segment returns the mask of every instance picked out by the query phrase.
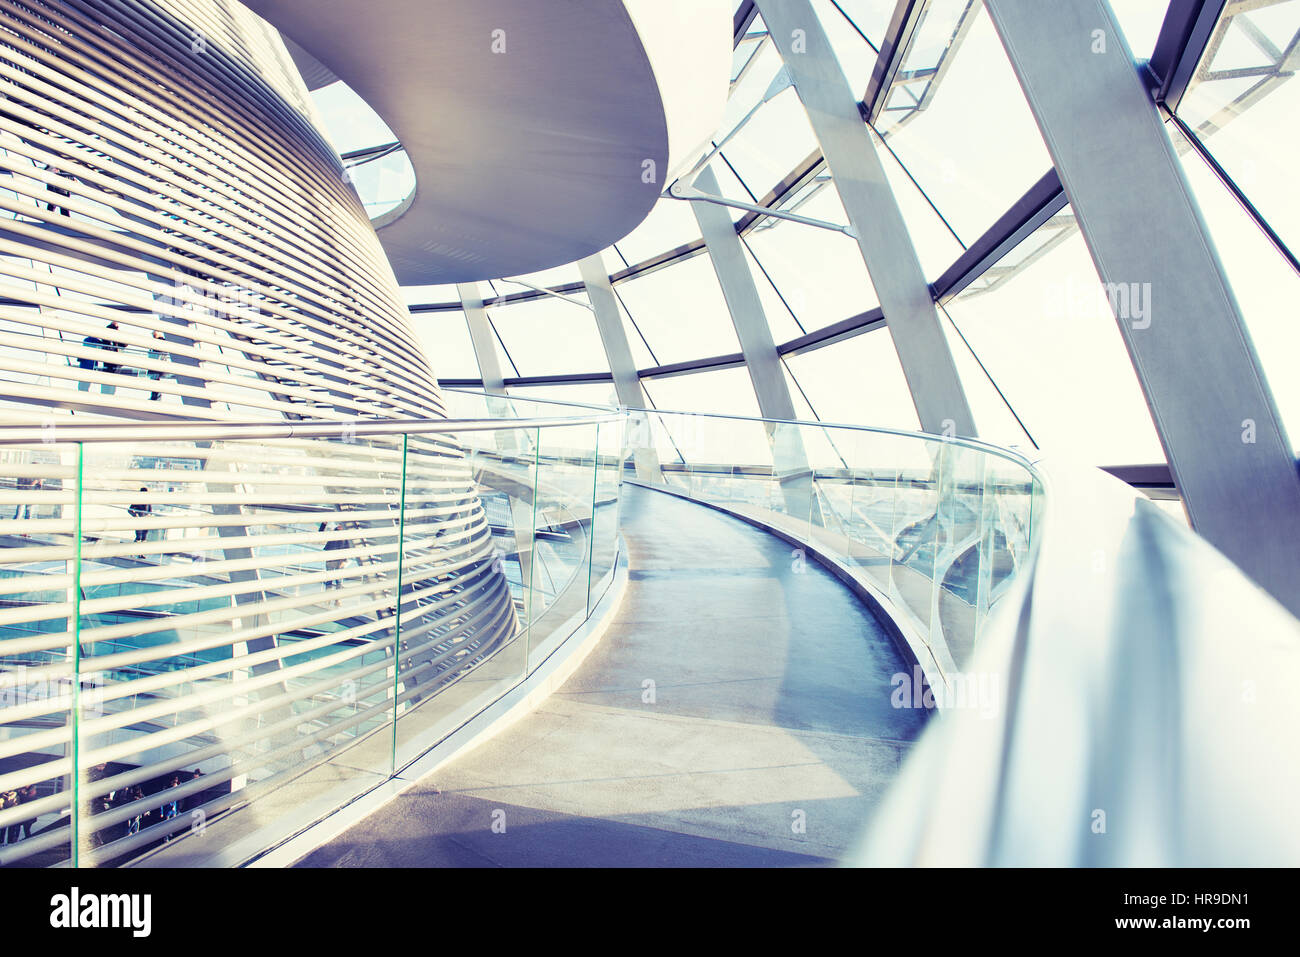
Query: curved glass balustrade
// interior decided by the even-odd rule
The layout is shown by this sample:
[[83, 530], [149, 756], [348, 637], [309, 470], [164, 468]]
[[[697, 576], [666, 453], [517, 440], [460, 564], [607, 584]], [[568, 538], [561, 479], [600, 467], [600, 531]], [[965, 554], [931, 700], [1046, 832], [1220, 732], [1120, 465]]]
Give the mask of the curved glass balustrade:
[[[958, 765], [982, 748], [980, 787], [993, 794], [1003, 723], [981, 720], [1011, 706], [1013, 653], [1045, 675], [1031, 690], [1043, 729], [1092, 712], [1087, 701], [1060, 708], [1053, 702], [1082, 694], [1076, 675], [1097, 671], [1087, 686], [1110, 693], [1116, 642], [1139, 649], [1146, 628], [1174, 629], [1163, 610], [1229, 587], [1269, 636], [1296, 624], [1222, 557], [1122, 484], [1094, 470], [1057, 466], [974, 441], [859, 427], [595, 407], [446, 391], [453, 419], [350, 423], [91, 425], [69, 430], [0, 429], [0, 827], [2, 863], [112, 865], [151, 852], [167, 863], [243, 863], [396, 775], [525, 680], [583, 625], [616, 579], [620, 483], [629, 480], [723, 509], [787, 538], [796, 567], [814, 554], [882, 606], [921, 667], [937, 707], [964, 710], [979, 744], [925, 744], [905, 789], [914, 796], [940, 761]], [[1223, 651], [1206, 629], [1180, 625], [1169, 640], [1197, 655], [1203, 683], [1223, 671]], [[974, 674], [998, 679], [993, 701], [962, 702]], [[890, 804], [901, 829], [939, 825], [912, 820], [906, 800]], [[1060, 742], [1035, 730], [1043, 749], [1026, 767], [1041, 767]]]
[[188, 863], [246, 859], [393, 776], [523, 680], [582, 625], [613, 579], [618, 552], [617, 522], [623, 416], [609, 411], [562, 417], [533, 403], [457, 396], [458, 420], [238, 426], [181, 424], [0, 430], [0, 833], [0, 863], [29, 865], [121, 863], [162, 845]]
[[[881, 429], [651, 411], [633, 413], [629, 426], [630, 459], [638, 481], [667, 488], [766, 526], [830, 559], [880, 601], [903, 634], [937, 696], [952, 687], [965, 666], [994, 605], [1027, 562], [1043, 488], [1029, 462], [1014, 452], [971, 441]], [[801, 548], [793, 549], [792, 562], [807, 560]]]

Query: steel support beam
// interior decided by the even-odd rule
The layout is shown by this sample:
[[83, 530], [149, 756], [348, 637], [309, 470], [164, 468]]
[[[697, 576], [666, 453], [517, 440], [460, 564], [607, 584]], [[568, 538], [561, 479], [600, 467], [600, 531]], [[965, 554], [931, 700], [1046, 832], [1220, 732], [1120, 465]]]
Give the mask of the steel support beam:
[[874, 285], [923, 429], [928, 432], [972, 436], [977, 432], [931, 293], [876, 149], [836, 57], [809, 0], [757, 0], [771, 36], [787, 66], [821, 147]]
[[[629, 409], [647, 409], [649, 404], [637, 373], [636, 366], [609, 277], [600, 253], [579, 261], [579, 269], [595, 316], [598, 329], [611, 370], [619, 404]], [[632, 430], [629, 440], [637, 477], [644, 481], [655, 482], [661, 480], [659, 459], [652, 442], [638, 442], [637, 438], [643, 435], [648, 438], [653, 434], [651, 430]]]
[[[708, 202], [694, 201], [691, 205], [728, 307], [762, 416], [768, 419], [795, 420], [797, 416], [782, 363], [751, 272], [734, 225], [725, 208]], [[769, 423], [768, 431], [772, 444], [774, 466], [790, 515], [800, 517], [806, 515], [812, 524], [821, 524], [820, 512], [812, 484], [812, 476], [798, 426]], [[706, 192], [719, 193], [720, 189], [711, 168], [705, 167], [696, 176], [695, 182]]]
[[483, 299], [478, 283], [463, 283], [456, 286], [462, 305], [485, 392], [505, 393], [504, 377], [500, 362], [493, 340], [493, 334], [488, 321]]
[[[757, 398], [762, 418], [789, 420], [797, 419], [792, 399], [775, 344], [759, 295], [732, 220], [725, 208], [704, 201], [693, 201], [691, 205], [724, 296]], [[717, 194], [721, 191], [711, 169], [706, 167], [697, 174], [696, 182], [706, 192]]]
[[578, 261], [579, 268], [595, 317], [597, 326], [612, 374], [619, 403], [627, 408], [642, 409], [647, 407], [646, 397], [637, 374], [636, 366], [611, 283], [601, 256], [597, 254]]
[[1156, 97], [1173, 111], [1177, 109], [1227, 4], [1227, 0], [1174, 0], [1169, 6], [1149, 66], [1160, 86]]
[[[989, 0], [985, 3], [1034, 114], [1112, 306], [1193, 527], [1295, 613], [1300, 611], [1300, 482], [1290, 444], [1233, 293], [1174, 150], [1107, 1], [1097, 0], [1048, 5], [1033, 0]], [[1137, 295], [1146, 305], [1134, 309]]]

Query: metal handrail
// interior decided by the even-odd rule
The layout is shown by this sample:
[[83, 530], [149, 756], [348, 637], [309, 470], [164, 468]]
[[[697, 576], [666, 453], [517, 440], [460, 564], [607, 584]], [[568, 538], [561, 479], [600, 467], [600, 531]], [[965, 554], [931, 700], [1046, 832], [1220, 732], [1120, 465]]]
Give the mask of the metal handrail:
[[503, 419], [480, 418], [468, 419], [366, 419], [347, 421], [309, 420], [293, 422], [251, 422], [229, 423], [196, 421], [174, 422], [162, 421], [65, 425], [58, 421], [39, 426], [0, 426], [0, 446], [86, 442], [164, 441], [206, 441], [296, 438], [342, 438], [384, 435], [452, 434], [473, 431], [494, 431], [591, 425], [623, 420], [625, 412], [613, 410], [603, 414], [568, 417], [538, 417]]

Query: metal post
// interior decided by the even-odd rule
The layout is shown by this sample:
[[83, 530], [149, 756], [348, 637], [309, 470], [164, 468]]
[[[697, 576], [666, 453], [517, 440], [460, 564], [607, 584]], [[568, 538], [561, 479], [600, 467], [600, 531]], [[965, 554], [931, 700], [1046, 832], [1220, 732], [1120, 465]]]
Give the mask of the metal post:
[[[600, 255], [596, 254], [580, 261], [579, 266], [613, 377], [619, 404], [629, 409], [645, 409], [649, 406], [637, 373], [634, 359], [606, 268]], [[655, 483], [660, 481], [660, 465], [656, 451], [652, 444], [630, 448], [638, 480]], [[650, 432], [642, 430], [636, 434], [649, 438]]]
[[477, 283], [463, 283], [456, 286], [462, 305], [485, 392], [505, 394], [504, 377], [484, 305], [484, 301]]
[[[733, 223], [725, 208], [708, 202], [694, 201], [692, 206], [734, 325], [762, 416], [769, 419], [792, 420], [797, 418], [789, 387], [759, 295]], [[772, 442], [773, 466], [791, 516], [817, 524], [822, 524], [812, 482], [812, 478], [798, 426], [770, 423], [767, 430]], [[704, 191], [717, 194], [720, 190], [711, 169], [705, 167], [696, 175], [696, 182]]]

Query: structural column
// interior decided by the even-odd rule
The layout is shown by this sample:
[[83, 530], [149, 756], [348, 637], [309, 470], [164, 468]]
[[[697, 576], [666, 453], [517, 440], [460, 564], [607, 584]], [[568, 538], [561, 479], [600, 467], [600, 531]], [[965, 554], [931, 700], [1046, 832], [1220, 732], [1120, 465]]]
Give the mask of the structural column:
[[456, 287], [461, 300], [468, 328], [485, 392], [505, 394], [504, 376], [494, 343], [492, 331], [488, 321], [483, 299], [477, 283], [459, 283]]
[[[724, 296], [757, 398], [761, 414], [764, 418], [792, 420], [797, 417], [773, 337], [762, 307], [758, 291], [731, 218], [725, 207], [697, 200], [691, 204]], [[694, 184], [705, 192], [716, 195], [721, 192], [711, 169], [706, 166], [695, 177]]]
[[758, 6], [772, 39], [783, 58], [813, 128], [861, 250], [902, 367], [923, 430], [937, 434], [976, 436], [975, 425], [928, 285], [876, 149], [836, 57], [809, 0], [758, 0]]
[[1045, 3], [1034, 0], [986, 0], [986, 5], [1039, 126], [1114, 311], [1174, 477], [1194, 528], [1294, 612], [1300, 614], [1300, 487], [1294, 455], [1231, 289], [1160, 118], [1106, 0]]
[[[619, 405], [629, 409], [641, 410], [649, 407], [636, 369], [635, 362], [605, 265], [599, 253], [579, 261], [579, 267], [613, 377]], [[649, 422], [634, 414], [633, 424], [627, 437], [638, 479], [653, 483], [662, 477], [657, 452], [653, 445], [654, 432]]]
[[626, 408], [645, 409], [647, 405], [627, 336], [620, 316], [616, 299], [603, 261], [599, 253], [581, 260], [578, 264], [612, 374], [619, 403]]
[[[767, 419], [793, 420], [797, 417], [780, 358], [741, 244], [726, 208], [709, 202], [693, 201], [692, 206], [727, 305], [756, 395], [761, 415]], [[813, 489], [807, 457], [798, 426], [768, 423], [768, 432], [772, 445], [774, 471], [781, 485], [787, 508], [792, 516], [821, 525], [820, 512]], [[711, 169], [706, 165], [695, 177], [694, 184], [706, 193], [717, 195], [720, 189]]]

